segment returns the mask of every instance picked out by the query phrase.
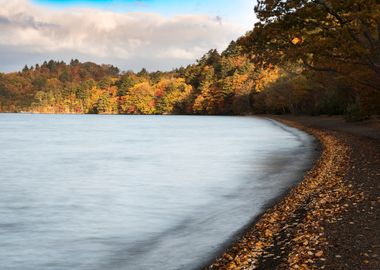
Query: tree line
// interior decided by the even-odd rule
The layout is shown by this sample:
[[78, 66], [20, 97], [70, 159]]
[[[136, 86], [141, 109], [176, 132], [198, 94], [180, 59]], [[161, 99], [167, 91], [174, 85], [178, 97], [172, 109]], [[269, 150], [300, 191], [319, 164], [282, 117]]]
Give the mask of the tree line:
[[118, 68], [111, 65], [98, 65], [90, 62], [82, 63], [74, 59], [68, 64], [61, 61], [51, 61], [30, 67], [26, 66], [22, 71], [0, 75], [0, 112], [84, 113], [121, 114], [201, 114], [220, 115], [262, 113], [346, 114], [351, 120], [359, 120], [380, 112], [380, 3], [374, 0], [258, 0], [255, 9], [259, 21], [251, 31], [229, 45], [222, 53], [212, 49], [193, 64], [167, 72], [147, 72], [144, 68], [139, 72], [120, 72]]

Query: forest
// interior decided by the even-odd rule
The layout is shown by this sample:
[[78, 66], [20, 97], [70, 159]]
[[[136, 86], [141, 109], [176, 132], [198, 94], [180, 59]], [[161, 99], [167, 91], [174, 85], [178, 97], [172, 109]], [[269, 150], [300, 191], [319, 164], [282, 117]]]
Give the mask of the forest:
[[20, 72], [0, 73], [0, 112], [68, 113], [99, 114], [197, 114], [220, 115], [273, 114], [311, 114], [346, 115], [347, 120], [361, 120], [380, 113], [380, 0], [258, 0], [254, 10], [258, 19], [253, 29], [232, 43], [222, 52], [212, 49], [203, 55], [196, 63], [167, 72], [148, 72], [145, 68], [138, 72], [129, 71], [121, 72], [118, 68], [111, 65], [99, 65], [89, 62], [83, 63], [75, 59], [68, 63], [52, 60], [32, 66], [25, 66]]

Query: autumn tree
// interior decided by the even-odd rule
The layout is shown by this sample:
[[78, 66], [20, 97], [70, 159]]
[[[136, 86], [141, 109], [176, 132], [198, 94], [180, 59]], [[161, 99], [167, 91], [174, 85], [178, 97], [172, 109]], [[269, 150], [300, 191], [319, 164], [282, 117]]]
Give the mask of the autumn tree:
[[147, 82], [143, 82], [133, 86], [128, 92], [126, 96], [121, 97], [120, 103], [120, 107], [121, 113], [134, 114], [155, 114], [155, 91], [153, 87]]
[[239, 41], [244, 44], [246, 49], [251, 51], [253, 59], [258, 63], [264, 64], [281, 65], [289, 62], [302, 64], [305, 69], [335, 73], [345, 77], [358, 84], [380, 91], [379, 81], [380, 71], [380, 41], [379, 37], [380, 25], [380, 5], [378, 1], [373, 0], [259, 0], [255, 8], [256, 13], [260, 22], [256, 24], [254, 30], [248, 35]]
[[116, 87], [117, 85], [118, 90], [118, 94], [119, 96], [123, 96], [127, 95], [130, 89], [131, 88], [136, 84], [142, 81], [133, 73], [131, 72], [130, 72], [121, 76], [120, 79], [115, 82]]
[[[362, 96], [370, 96], [373, 101], [380, 95], [380, 2], [375, 0], [259, 0], [255, 8], [259, 21], [250, 33], [238, 41], [256, 64], [266, 67], [272, 66], [279, 66], [294, 73], [321, 72], [328, 73], [330, 77], [337, 79], [341, 78], [350, 82], [351, 88], [355, 90], [359, 100], [365, 100]], [[361, 107], [365, 109], [369, 108], [368, 104], [362, 102]]]
[[156, 109], [156, 113], [160, 114], [164, 114], [183, 113], [186, 111], [187, 103], [192, 92], [192, 88], [190, 85], [186, 84], [184, 78], [179, 78], [177, 79], [170, 79], [160, 80], [160, 82], [155, 85]]

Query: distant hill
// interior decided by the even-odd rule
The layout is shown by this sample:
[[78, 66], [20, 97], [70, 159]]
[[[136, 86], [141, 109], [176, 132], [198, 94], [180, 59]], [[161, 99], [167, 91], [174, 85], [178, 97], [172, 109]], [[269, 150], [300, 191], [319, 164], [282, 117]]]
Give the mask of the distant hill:
[[132, 114], [226, 114], [231, 115], [263, 113], [346, 114], [349, 120], [358, 120], [366, 118], [372, 114], [380, 114], [380, 5], [374, 0], [363, 1], [355, 0], [348, 4], [344, 1], [306, 1], [280, 1], [260, 0], [255, 10], [260, 21], [256, 24], [254, 29], [236, 41], [232, 41], [222, 54], [212, 49], [194, 64], [176, 69], [170, 72], [148, 72], [144, 69], [137, 73], [131, 72], [120, 72], [118, 68], [111, 65], [98, 65], [90, 62], [82, 63], [75, 59], [68, 64], [51, 60], [31, 67], [26, 66], [21, 72], [0, 74], [0, 112], [73, 113]]

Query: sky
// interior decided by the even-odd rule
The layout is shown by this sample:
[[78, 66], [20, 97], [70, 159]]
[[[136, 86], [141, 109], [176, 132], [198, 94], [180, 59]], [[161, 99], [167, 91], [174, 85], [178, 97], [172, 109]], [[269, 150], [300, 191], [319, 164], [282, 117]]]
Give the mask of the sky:
[[68, 62], [72, 59], [76, 58], [83, 62], [89, 61], [101, 64], [113, 64], [123, 70], [132, 70], [137, 71], [144, 67], [150, 71], [161, 70], [170, 70], [174, 68], [191, 64], [209, 50], [216, 47], [220, 52], [232, 41], [252, 29], [255, 19], [253, 8], [255, 0], [117, 0], [0, 0], [0, 72], [8, 72], [20, 70], [24, 65], [33, 65], [50, 59]]

